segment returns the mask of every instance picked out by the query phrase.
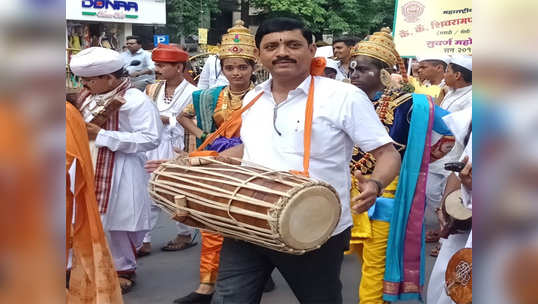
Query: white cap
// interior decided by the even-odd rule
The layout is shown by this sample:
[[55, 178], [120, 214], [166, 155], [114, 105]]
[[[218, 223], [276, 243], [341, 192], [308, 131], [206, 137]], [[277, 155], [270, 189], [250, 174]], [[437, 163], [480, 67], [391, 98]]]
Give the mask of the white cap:
[[468, 55], [457, 54], [459, 55], [453, 55], [450, 61], [450, 63], [456, 64], [469, 70], [472, 71], [472, 57]]
[[75, 75], [85, 77], [91, 77], [109, 74], [118, 71], [125, 65], [120, 53], [110, 49], [99, 47], [92, 47], [83, 50], [75, 55], [71, 57], [70, 67]]
[[332, 59], [328, 58], [326, 60], [326, 68], [332, 68], [336, 70], [337, 72], [338, 70], [338, 62]]
[[431, 54], [429, 55], [417, 56], [417, 61], [419, 62], [427, 60], [433, 60], [442, 61], [449, 65], [450, 61], [450, 57], [448, 55], [438, 54]]

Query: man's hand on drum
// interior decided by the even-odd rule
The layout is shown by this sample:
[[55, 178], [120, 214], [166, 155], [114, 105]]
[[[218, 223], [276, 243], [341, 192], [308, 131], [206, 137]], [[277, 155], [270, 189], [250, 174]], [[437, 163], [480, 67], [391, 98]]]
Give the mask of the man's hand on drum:
[[352, 211], [358, 214], [366, 211], [375, 203], [379, 189], [376, 183], [368, 179], [364, 176], [358, 171], [355, 171], [355, 177], [357, 178], [360, 194], [351, 199], [352, 205]]

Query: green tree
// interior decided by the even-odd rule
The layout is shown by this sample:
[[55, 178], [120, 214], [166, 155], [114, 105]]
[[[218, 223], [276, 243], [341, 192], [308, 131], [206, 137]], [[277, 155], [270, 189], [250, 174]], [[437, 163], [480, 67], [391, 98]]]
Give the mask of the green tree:
[[201, 26], [209, 27], [208, 22], [210, 14], [220, 13], [219, 4], [219, 0], [168, 0], [166, 1], [167, 17], [167, 31], [170, 35], [172, 41], [178, 41], [182, 44], [184, 44], [184, 38], [190, 35], [197, 34], [197, 29]]
[[361, 37], [378, 30], [382, 27], [387, 26], [392, 27], [394, 12], [395, 0], [283, 0], [250, 0], [250, 4], [254, 7], [263, 9], [266, 16], [282, 15], [282, 12], [302, 17], [305, 22], [318, 38], [324, 33], [331, 33], [336, 36], [345, 33]]

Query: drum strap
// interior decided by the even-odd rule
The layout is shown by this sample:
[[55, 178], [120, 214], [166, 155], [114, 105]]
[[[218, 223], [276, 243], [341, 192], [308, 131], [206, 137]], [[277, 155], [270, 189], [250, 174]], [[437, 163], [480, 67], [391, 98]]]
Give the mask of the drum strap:
[[[325, 58], [313, 58], [311, 69], [311, 78], [305, 111], [304, 144], [303, 171], [289, 170], [293, 174], [309, 177], [309, 166], [311, 142], [311, 138], [313, 117], [314, 91], [314, 83], [315, 79], [314, 76], [321, 75], [326, 64]], [[209, 155], [201, 153], [204, 148], [212, 142], [225, 131], [227, 127], [232, 124], [235, 120], [240, 119], [242, 114], [258, 101], [263, 94], [263, 91], [258, 95], [244, 107], [240, 110], [233, 113], [231, 117], [218, 128], [217, 131], [208, 136], [195, 152], [191, 153], [190, 156], [207, 156]]]

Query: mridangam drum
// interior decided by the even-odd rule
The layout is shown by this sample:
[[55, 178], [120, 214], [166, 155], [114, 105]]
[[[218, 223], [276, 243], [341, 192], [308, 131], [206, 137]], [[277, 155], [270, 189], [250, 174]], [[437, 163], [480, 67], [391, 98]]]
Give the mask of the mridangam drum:
[[463, 248], [456, 252], [449, 260], [445, 274], [445, 290], [448, 296], [457, 304], [472, 304], [472, 248]]
[[224, 236], [242, 240], [275, 250], [293, 254], [301, 254], [318, 248], [329, 239], [339, 220], [341, 211], [338, 195], [332, 186], [322, 182], [285, 172], [271, 170], [251, 164], [239, 166], [210, 159], [208, 164], [197, 166], [186, 166], [174, 161], [164, 163], [152, 174], [149, 185], [150, 195], [157, 205], [172, 215], [186, 216], [182, 222], [188, 225], [220, 234]]

